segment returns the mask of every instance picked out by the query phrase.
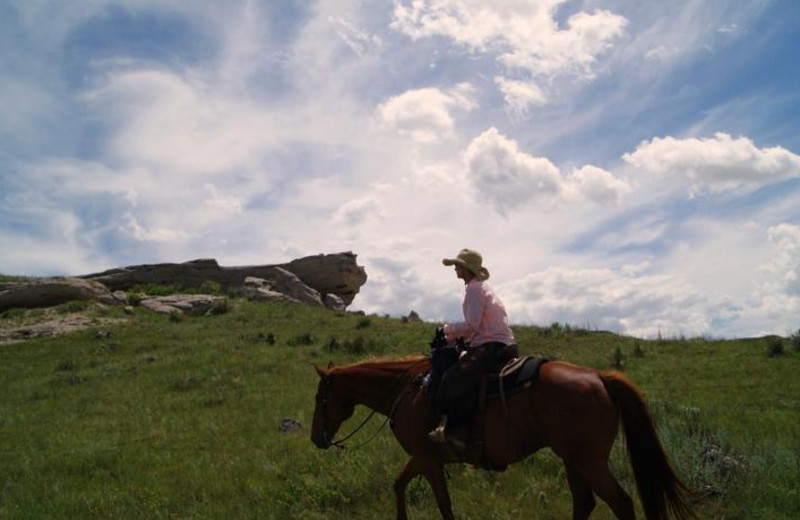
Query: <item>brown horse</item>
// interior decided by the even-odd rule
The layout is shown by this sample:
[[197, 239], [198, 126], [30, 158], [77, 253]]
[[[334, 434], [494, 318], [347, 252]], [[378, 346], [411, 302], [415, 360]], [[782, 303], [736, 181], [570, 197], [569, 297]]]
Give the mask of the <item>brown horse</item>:
[[646, 517], [651, 520], [667, 519], [669, 511], [678, 519], [693, 517], [686, 499], [689, 493], [671, 468], [660, 442], [643, 398], [632, 382], [620, 373], [604, 372], [555, 361], [544, 364], [535, 383], [526, 390], [506, 396], [504, 406], [499, 399], [487, 402], [483, 422], [484, 446], [470, 445], [460, 450], [435, 443], [426, 436], [432, 425], [430, 402], [425, 390], [414, 384], [415, 378], [428, 370], [430, 363], [426, 357], [368, 361], [342, 367], [315, 368], [320, 376], [310, 439], [321, 449], [336, 443], [333, 438], [344, 421], [352, 416], [356, 405], [361, 404], [392, 419], [393, 434], [411, 458], [397, 476], [394, 486], [398, 519], [407, 519], [405, 489], [412, 478], [422, 474], [431, 484], [442, 518], [454, 519], [443, 465], [454, 461], [502, 469], [544, 447], [549, 447], [563, 460], [573, 503], [573, 519], [587, 519], [595, 507], [595, 494], [607, 503], [618, 519], [635, 519], [633, 501], [609, 471], [608, 461], [621, 417], [636, 483]]

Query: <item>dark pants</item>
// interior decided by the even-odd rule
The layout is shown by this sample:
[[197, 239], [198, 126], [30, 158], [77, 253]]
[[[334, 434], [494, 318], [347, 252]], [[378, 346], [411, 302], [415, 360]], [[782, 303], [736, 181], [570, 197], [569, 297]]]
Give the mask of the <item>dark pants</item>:
[[[434, 405], [437, 418], [444, 414], [451, 415], [454, 402], [458, 398], [467, 396], [469, 392], [477, 387], [483, 375], [498, 369], [510, 359], [517, 356], [517, 345], [507, 345], [497, 342], [491, 342], [476, 346], [471, 346], [462, 357], [453, 364], [444, 374], [438, 388]], [[474, 403], [467, 403], [466, 408], [458, 407], [458, 411], [462, 412], [474, 408]]]

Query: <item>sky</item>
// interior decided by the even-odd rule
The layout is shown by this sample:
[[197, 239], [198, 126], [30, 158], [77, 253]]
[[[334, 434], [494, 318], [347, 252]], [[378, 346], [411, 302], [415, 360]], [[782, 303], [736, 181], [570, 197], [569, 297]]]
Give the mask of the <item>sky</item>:
[[506, 305], [511, 324], [548, 326], [553, 322], [641, 337], [744, 337], [795, 332], [800, 324], [800, 2], [792, 0], [683, 0], [671, 3], [630, 0], [228, 0], [224, 2], [177, 0], [0, 0], [0, 273], [23, 275], [79, 275], [127, 265], [213, 258], [227, 266], [280, 263], [308, 255], [353, 251], [369, 277], [350, 309], [402, 317], [413, 310], [429, 321], [459, 319], [464, 285], [441, 260], [469, 247], [482, 253], [492, 287]]

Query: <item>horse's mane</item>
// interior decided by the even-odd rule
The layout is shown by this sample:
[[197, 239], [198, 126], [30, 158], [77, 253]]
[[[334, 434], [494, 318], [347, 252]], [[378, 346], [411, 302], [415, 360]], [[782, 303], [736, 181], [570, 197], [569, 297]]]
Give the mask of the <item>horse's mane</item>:
[[406, 372], [415, 369], [422, 371], [428, 367], [428, 357], [420, 355], [411, 355], [399, 358], [395, 357], [383, 357], [366, 359], [353, 364], [334, 368], [336, 370], [356, 371], [360, 369], [375, 370], [394, 372]]

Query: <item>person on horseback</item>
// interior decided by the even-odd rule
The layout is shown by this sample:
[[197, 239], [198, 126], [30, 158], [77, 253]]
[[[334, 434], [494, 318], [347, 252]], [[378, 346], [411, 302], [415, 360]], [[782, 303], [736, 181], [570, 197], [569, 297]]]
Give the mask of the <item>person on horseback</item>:
[[477, 385], [484, 374], [499, 367], [509, 359], [517, 356], [517, 351], [513, 333], [508, 325], [507, 314], [502, 302], [485, 282], [489, 277], [489, 272], [482, 264], [482, 257], [476, 250], [462, 249], [456, 257], [442, 259], [445, 266], [454, 266], [457, 277], [464, 281], [466, 291], [462, 307], [465, 321], [444, 325], [444, 335], [450, 343], [462, 338], [468, 345], [467, 349], [457, 361], [445, 372], [439, 385], [434, 402], [435, 417], [439, 417], [439, 423], [428, 435], [435, 442], [446, 442], [446, 430], [448, 418], [448, 410], [454, 400], [462, 396]]

